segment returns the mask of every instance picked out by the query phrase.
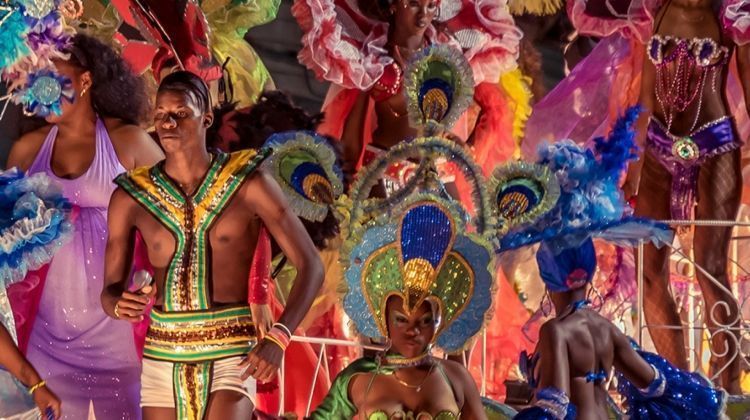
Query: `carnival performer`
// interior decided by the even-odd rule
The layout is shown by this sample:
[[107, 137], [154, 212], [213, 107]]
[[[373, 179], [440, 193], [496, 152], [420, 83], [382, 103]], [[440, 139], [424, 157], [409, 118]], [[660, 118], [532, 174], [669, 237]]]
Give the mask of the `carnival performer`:
[[528, 108], [528, 90], [522, 82], [516, 63], [521, 35], [508, 11], [505, 1], [489, 1], [441, 2], [437, 0], [381, 0], [377, 1], [309, 0], [296, 0], [291, 10], [304, 32], [299, 60], [319, 77], [333, 83], [323, 108], [327, 117], [320, 131], [344, 142], [345, 173], [352, 175], [360, 167], [399, 142], [416, 136], [418, 130], [410, 125], [405, 98], [401, 93], [405, 84], [404, 74], [408, 62], [425, 47], [436, 44], [448, 45], [462, 51], [472, 68], [476, 90], [474, 97], [475, 104], [451, 130], [457, 137], [473, 145], [477, 159], [483, 167], [490, 167], [513, 156], [516, 151], [514, 136], [520, 136]]
[[139, 360], [137, 356], [132, 329], [108, 318], [101, 309], [99, 290], [103, 277], [107, 206], [114, 187], [112, 180], [127, 169], [154, 163], [163, 156], [158, 146], [138, 125], [147, 111], [148, 103], [142, 83], [113, 50], [95, 39], [77, 34], [63, 50], [67, 58], [54, 60], [54, 66], [69, 93], [61, 103], [58, 115], [51, 111], [46, 117], [49, 124], [20, 138], [13, 146], [7, 163], [31, 174], [43, 173], [62, 184], [64, 194], [78, 210], [74, 238], [54, 255], [38, 287], [32, 287], [31, 280], [11, 287], [9, 294], [16, 318], [20, 346], [45, 381], [56, 389], [65, 407], [64, 418], [76, 419], [87, 418], [92, 401], [95, 415], [102, 418], [138, 418]]
[[635, 146], [632, 126], [641, 109], [635, 107], [616, 123], [609, 138], [596, 138], [593, 151], [566, 140], [541, 147], [537, 164], [513, 164], [497, 170], [494, 190], [506, 231], [501, 231], [500, 251], [542, 242], [535, 256], [539, 270], [555, 309], [556, 316], [542, 326], [535, 354], [532, 358], [522, 357], [522, 366], [531, 385], [537, 390], [534, 406], [518, 414], [519, 419], [607, 418], [607, 391], [605, 385], [613, 368], [620, 373], [620, 391], [626, 399], [628, 414], [635, 418], [720, 418], [723, 408], [723, 394], [698, 375], [681, 371], [656, 354], [639, 354], [631, 347], [630, 340], [611, 322], [588, 307], [587, 288], [596, 271], [596, 254], [592, 238], [596, 237], [624, 245], [647, 239], [657, 245], [671, 244], [672, 234], [667, 225], [631, 216], [630, 210], [618, 188], [619, 180], [633, 154]]
[[[749, 97], [750, 75], [748, 71], [750, 34], [745, 23], [750, 19], [747, 0], [655, 1], [626, 1], [614, 12], [601, 1], [574, 1], [568, 3], [568, 13], [580, 33], [606, 37], [597, 47], [535, 110], [529, 126], [527, 151], [532, 152], [536, 139], [569, 137], [583, 142], [607, 129], [608, 122], [591, 116], [602, 115], [601, 109], [609, 109], [610, 116], [626, 105], [641, 102], [645, 109], [639, 128], [644, 153], [640, 162], [632, 167], [625, 185], [626, 194], [635, 197], [637, 215], [658, 219], [735, 220], [741, 195], [740, 152], [741, 138], [750, 134], [742, 99]], [[696, 226], [693, 238], [683, 237], [681, 242], [693, 243], [698, 278], [705, 301], [706, 322], [712, 337], [713, 370], [720, 373], [720, 384], [731, 393], [739, 393], [740, 358], [736, 357], [739, 313], [727, 276], [727, 264], [731, 227]], [[669, 291], [668, 252], [647, 246], [644, 254], [645, 296], [644, 309], [650, 333], [658, 352], [680, 368], [688, 368], [683, 331], [675, 302]]]
[[70, 221], [72, 214], [70, 203], [63, 197], [61, 188], [43, 174], [27, 176], [15, 168], [0, 172], [0, 241], [3, 245], [0, 249], [0, 418], [37, 418], [41, 414], [54, 419], [60, 418], [61, 400], [48, 388], [46, 383], [17, 347], [15, 324], [7, 296], [6, 287], [24, 280], [29, 271], [36, 270], [49, 262], [55, 252], [72, 237], [73, 227]]
[[680, 370], [658, 355], [641, 351], [612, 323], [590, 307], [586, 291], [596, 269], [596, 256], [591, 238], [576, 248], [568, 248], [557, 254], [544, 242], [537, 252], [537, 263], [555, 309], [556, 316], [542, 326], [536, 352], [526, 365], [529, 381], [536, 390], [534, 407], [519, 412], [515, 419], [541, 419], [610, 418], [607, 409], [608, 393], [605, 386], [613, 369], [618, 372], [618, 390], [624, 398], [628, 416], [635, 419], [684, 418], [720, 419], [723, 415], [725, 397], [722, 391], [713, 388], [709, 381], [697, 374]]
[[[438, 138], [419, 138], [412, 143], [396, 146], [377, 163], [366, 168], [352, 189], [352, 224], [343, 259], [347, 264], [345, 279], [348, 289], [343, 306], [360, 334], [388, 344], [377, 356], [358, 359], [337, 376], [327, 398], [312, 414], [312, 419], [347, 418], [456, 418], [483, 419], [485, 415], [474, 379], [460, 363], [433, 357], [433, 346], [448, 352], [460, 351], [482, 327], [492, 302], [492, 252], [486, 237], [489, 207], [483, 190], [481, 174], [459, 146]], [[466, 211], [460, 203], [446, 196], [434, 174], [426, 174], [413, 194], [396, 203], [361, 202], [357, 198], [369, 196], [369, 189], [391, 160], [418, 156], [432, 160], [430, 150], [448, 151], [470, 173], [476, 174], [472, 184], [480, 214], [468, 225]]]
[[[305, 315], [321, 284], [322, 269], [315, 249], [299, 220], [288, 208], [283, 193], [272, 179], [257, 168], [268, 155], [267, 150], [211, 154], [206, 149], [206, 130], [213, 120], [208, 86], [196, 74], [179, 71], [165, 77], [158, 90], [154, 123], [167, 159], [155, 166], [140, 168], [115, 179], [119, 187], [112, 196], [109, 217], [110, 224], [102, 305], [111, 317], [136, 323], [142, 319], [150, 296], [156, 296], [144, 352], [141, 405], [145, 419], [249, 418], [252, 414], [255, 382], [245, 380], [250, 376], [264, 383], [274, 377], [294, 330]], [[261, 220], [299, 272], [286, 309], [272, 329], [256, 344], [254, 325], [248, 305], [248, 277]], [[126, 290], [130, 251], [136, 229], [143, 235], [156, 281], [134, 293]]]

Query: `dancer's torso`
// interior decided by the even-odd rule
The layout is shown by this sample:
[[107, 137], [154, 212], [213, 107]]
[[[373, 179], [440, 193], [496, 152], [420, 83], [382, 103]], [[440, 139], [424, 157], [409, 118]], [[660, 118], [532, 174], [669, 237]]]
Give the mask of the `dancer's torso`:
[[[213, 183], [207, 178], [202, 185], [208, 186], [211, 191], [201, 201], [194, 193], [181, 199], [194, 202], [189, 210], [185, 203], [167, 211], [171, 216], [186, 215], [191, 212], [198, 214], [197, 220], [204, 220], [202, 227], [197, 221], [192, 227], [198, 230], [191, 234], [188, 229], [178, 228], [183, 234], [184, 249], [192, 248], [194, 252], [177, 252], [178, 242], [173, 228], [168, 228], [170, 215], [157, 219], [152, 212], [141, 205], [135, 209], [135, 223], [146, 243], [149, 259], [154, 269], [154, 277], [158, 293], [156, 306], [162, 306], [169, 297], [164, 295], [171, 286], [166, 284], [170, 275], [174, 280], [172, 284], [180, 282], [180, 269], [174, 270], [180, 259], [185, 260], [183, 267], [190, 272], [192, 283], [206, 283], [208, 288], [205, 305], [198, 305], [208, 307], [232, 304], [246, 304], [248, 293], [248, 275], [255, 249], [260, 226], [260, 220], [244, 198], [246, 184], [242, 181], [233, 194], [224, 195], [220, 188], [231, 183], [231, 177]], [[169, 180], [164, 170], [159, 170], [165, 186], [169, 185], [175, 196], [183, 195], [176, 182]], [[228, 201], [213, 217], [209, 215], [218, 203], [223, 197]], [[222, 166], [215, 156], [212, 168], [217, 169]], [[190, 309], [173, 307], [167, 310], [190, 310], [199, 308], [193, 305]], [[167, 201], [173, 201], [174, 197], [167, 196]], [[200, 194], [201, 185], [195, 191]], [[200, 212], [208, 215], [202, 218]]]
[[[662, 104], [667, 100], [665, 92], [670, 91], [677, 93], [681, 85], [688, 98], [697, 94], [691, 103], [681, 112], [674, 113], [670, 131], [676, 135], [687, 135], [703, 125], [728, 115], [728, 106], [724, 95], [729, 68], [728, 63], [733, 50], [728, 38], [723, 36], [719, 20], [711, 10], [696, 11], [684, 9], [673, 3], [662, 8], [656, 18], [653, 36], [647, 45], [647, 57], [656, 68], [656, 72], [652, 97], [654, 116], [667, 125], [671, 115]], [[659, 72], [670, 77], [661, 76], [665, 87], [658, 93]], [[681, 48], [686, 50], [687, 56], [681, 61], [678, 56]], [[685, 77], [674, 77], [677, 71], [684, 71]], [[705, 81], [700, 77], [706, 69]]]

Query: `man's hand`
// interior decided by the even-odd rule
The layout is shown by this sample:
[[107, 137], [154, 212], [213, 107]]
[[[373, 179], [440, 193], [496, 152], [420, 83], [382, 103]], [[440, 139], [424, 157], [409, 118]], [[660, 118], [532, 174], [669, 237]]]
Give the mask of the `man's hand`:
[[34, 391], [33, 398], [36, 405], [42, 414], [42, 418], [47, 419], [47, 410], [51, 411], [55, 420], [59, 419], [61, 416], [61, 403], [59, 398], [45, 386], [43, 386]]
[[250, 306], [253, 323], [254, 323], [258, 340], [262, 340], [271, 328], [274, 321], [270, 306], [267, 304], [261, 304], [251, 303]]
[[272, 380], [280, 367], [284, 352], [278, 345], [268, 340], [261, 340], [255, 347], [243, 360], [239, 366], [243, 369], [242, 378], [244, 380], [251, 376], [260, 382], [268, 382]]
[[121, 319], [126, 320], [132, 323], [137, 323], [142, 321], [148, 304], [152, 296], [156, 295], [156, 289], [154, 285], [149, 285], [136, 292], [123, 292], [120, 298], [115, 301], [114, 312], [117, 319]]

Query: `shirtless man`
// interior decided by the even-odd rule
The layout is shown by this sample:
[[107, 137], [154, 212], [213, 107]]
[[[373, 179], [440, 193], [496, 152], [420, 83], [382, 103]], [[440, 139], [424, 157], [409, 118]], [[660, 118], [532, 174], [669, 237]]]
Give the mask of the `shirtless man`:
[[[141, 397], [144, 419], [248, 419], [253, 411], [254, 382], [245, 380], [250, 376], [259, 381], [271, 380], [280, 364], [291, 334], [306, 314], [322, 282], [323, 270], [317, 251], [298, 218], [288, 208], [283, 193], [271, 177], [256, 169], [267, 152], [250, 150], [229, 154], [210, 155], [206, 148], [206, 130], [212, 122], [208, 89], [200, 77], [188, 72], [176, 72], [163, 79], [157, 94], [154, 124], [167, 159], [151, 168], [140, 168], [116, 179], [119, 187], [112, 196], [109, 215], [109, 233], [102, 304], [106, 313], [113, 317], [133, 322], [143, 320], [150, 296], [156, 297], [145, 347]], [[247, 304], [249, 271], [261, 220], [298, 272], [285, 311], [265, 338], [256, 344], [255, 331]], [[136, 230], [142, 234], [154, 272], [155, 283], [134, 292], [129, 292], [127, 282]]]

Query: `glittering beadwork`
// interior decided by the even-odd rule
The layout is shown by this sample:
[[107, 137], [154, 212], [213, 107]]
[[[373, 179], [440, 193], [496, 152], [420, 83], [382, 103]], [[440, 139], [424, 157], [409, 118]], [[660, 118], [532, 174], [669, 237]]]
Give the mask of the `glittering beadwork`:
[[547, 166], [522, 162], [511, 162], [495, 169], [491, 178], [489, 189], [495, 200], [501, 231], [506, 231], [519, 225], [533, 221], [540, 215], [552, 209], [560, 196], [560, 185]]
[[343, 175], [336, 162], [336, 156], [326, 140], [314, 132], [298, 131], [291, 131], [272, 135], [264, 145], [274, 151], [263, 165], [275, 178], [287, 196], [291, 207], [298, 216], [307, 220], [319, 222], [324, 220], [332, 207], [336, 198], [343, 193]]
[[375, 338], [387, 337], [385, 308], [387, 300], [394, 295], [403, 298], [406, 311], [412, 311], [426, 301], [432, 302], [441, 315], [432, 343], [449, 352], [461, 350], [469, 339], [480, 331], [488, 314], [492, 301], [493, 276], [491, 269], [493, 255], [489, 241], [482, 235], [486, 222], [491, 218], [486, 194], [482, 186], [481, 175], [473, 169], [471, 159], [456, 152], [454, 162], [460, 163], [473, 188], [477, 211], [472, 233], [467, 225], [468, 215], [460, 203], [440, 194], [434, 178], [427, 174], [415, 180], [413, 190], [404, 193], [399, 201], [390, 200], [391, 205], [378, 215], [373, 212], [367, 214], [364, 225], [360, 225], [363, 208], [369, 206], [358, 201], [368, 195], [371, 177], [385, 166], [407, 156], [420, 156], [423, 162], [431, 162], [436, 156], [459, 147], [444, 139], [428, 138], [397, 146], [368, 166], [352, 189], [351, 195], [354, 201], [352, 216], [353, 222], [342, 255], [343, 261], [347, 267], [345, 274], [348, 291], [344, 299], [344, 308], [361, 334]]
[[255, 330], [249, 307], [237, 307], [217, 310], [182, 312], [164, 312], [153, 309], [150, 316], [151, 320], [144, 349], [144, 357], [156, 360], [191, 363], [216, 360], [228, 357], [246, 354], [255, 343]]
[[473, 74], [467, 60], [460, 51], [444, 45], [432, 45], [417, 53], [408, 66], [405, 73], [405, 86], [407, 101], [407, 108], [411, 124], [415, 127], [421, 127], [430, 122], [437, 123], [449, 128], [454, 124], [466, 110], [472, 101], [474, 90]]

